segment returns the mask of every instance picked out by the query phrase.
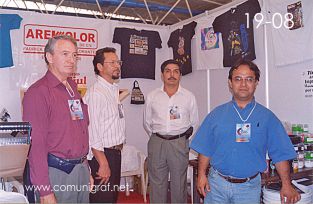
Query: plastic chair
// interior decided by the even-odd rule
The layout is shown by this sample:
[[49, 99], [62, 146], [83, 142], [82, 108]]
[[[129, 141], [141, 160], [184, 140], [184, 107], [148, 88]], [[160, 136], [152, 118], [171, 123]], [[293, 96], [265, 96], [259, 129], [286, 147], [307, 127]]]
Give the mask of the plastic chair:
[[27, 199], [23, 194], [14, 192], [8, 192], [1, 190], [0, 191], [0, 203], [19, 203], [23, 204], [21, 203], [27, 204], [29, 203]]
[[[193, 204], [193, 199], [194, 195], [193, 194], [193, 182], [194, 184], [193, 175], [193, 167], [189, 165], [188, 164], [187, 175], [187, 183], [190, 183], [190, 190], [191, 200], [191, 204]], [[197, 158], [198, 155], [199, 154], [194, 151], [192, 149], [189, 153], [189, 160], [192, 160]]]
[[[138, 176], [140, 176], [141, 180], [141, 186], [143, 197], [145, 204], [147, 201], [146, 196], [147, 184], [145, 176], [144, 166], [146, 157], [146, 155], [140, 151], [135, 147], [130, 145], [124, 145], [124, 147], [121, 153], [122, 159], [121, 177]], [[129, 193], [129, 189], [127, 188], [126, 188], [126, 194], [128, 197]]]
[[187, 173], [187, 183], [190, 183], [190, 192], [191, 200], [191, 204], [193, 204], [193, 195], [194, 197], [193, 192], [193, 181], [194, 183], [193, 178], [193, 167], [189, 166], [188, 166]]

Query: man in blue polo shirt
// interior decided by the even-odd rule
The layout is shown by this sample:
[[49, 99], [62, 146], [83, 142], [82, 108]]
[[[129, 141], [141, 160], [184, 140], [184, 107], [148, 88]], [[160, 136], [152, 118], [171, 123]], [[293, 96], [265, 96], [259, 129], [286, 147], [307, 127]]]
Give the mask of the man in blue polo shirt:
[[[300, 195], [292, 186], [290, 180], [290, 169], [288, 160], [295, 158], [296, 154], [283, 126], [279, 120], [271, 111], [255, 101], [254, 94], [259, 81], [260, 73], [259, 69], [252, 61], [240, 60], [229, 70], [228, 82], [229, 88], [233, 96], [231, 101], [215, 108], [205, 119], [201, 126], [198, 130], [191, 144], [191, 148], [199, 153], [198, 182], [197, 189], [205, 198], [204, 203], [260, 203], [261, 183], [261, 179], [260, 172], [264, 172], [267, 168], [266, 159], [266, 151], [275, 165], [282, 182], [282, 186], [280, 194], [282, 201], [289, 203], [294, 203], [300, 200]], [[210, 162], [211, 167], [208, 178], [206, 176], [206, 170]]]

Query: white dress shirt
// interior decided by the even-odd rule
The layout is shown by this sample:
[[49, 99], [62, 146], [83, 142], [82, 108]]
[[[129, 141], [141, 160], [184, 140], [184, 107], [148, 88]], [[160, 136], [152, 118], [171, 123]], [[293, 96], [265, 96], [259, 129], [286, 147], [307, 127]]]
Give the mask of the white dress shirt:
[[[119, 97], [119, 89], [117, 84], [111, 84], [101, 77], [97, 75], [97, 82], [88, 89], [84, 98], [84, 102], [88, 105], [88, 109], [90, 121], [89, 128], [89, 150], [88, 159], [91, 159], [93, 155], [91, 151], [91, 147], [102, 152], [104, 147], [110, 147], [124, 143], [125, 139], [125, 117], [120, 118], [119, 105], [120, 104]], [[121, 104], [121, 112], [124, 117], [124, 112]]]
[[162, 86], [161, 88], [158, 88], [147, 95], [146, 105], [144, 115], [144, 126], [150, 137], [152, 133], [158, 133], [162, 135], [177, 135], [185, 132], [188, 128], [193, 126], [195, 130], [199, 122], [198, 115], [198, 110], [195, 97], [191, 92], [185, 89], [180, 86], [177, 91], [173, 96], [169, 97]]

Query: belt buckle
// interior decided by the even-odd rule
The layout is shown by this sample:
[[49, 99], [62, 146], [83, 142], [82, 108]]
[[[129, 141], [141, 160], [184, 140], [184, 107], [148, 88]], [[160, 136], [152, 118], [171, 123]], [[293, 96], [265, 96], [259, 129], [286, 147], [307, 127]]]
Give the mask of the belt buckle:
[[227, 181], [231, 183], [235, 182], [234, 181], [234, 178], [232, 178], [229, 176], [223, 176], [226, 180]]
[[70, 159], [64, 159], [66, 162], [74, 164], [73, 163], [73, 162], [78, 164], [79, 163], [83, 163], [87, 158], [86, 154], [85, 156], [84, 156], [80, 158], [75, 160], [74, 158], [74, 160]]
[[253, 175], [255, 176], [239, 179], [241, 178], [232, 178], [234, 177], [224, 175], [219, 172], [213, 168], [218, 174], [219, 175], [227, 181], [231, 183], [244, 183], [249, 181], [257, 176], [259, 174]]
[[231, 183], [244, 183], [248, 181], [249, 181], [250, 178], [238, 179], [240, 178], [234, 178], [229, 176], [225, 176], [220, 174], [220, 176], [221, 176], [227, 181]]
[[247, 181], [246, 177], [245, 179], [239, 179], [228, 177], [227, 181], [229, 181], [231, 183], [245, 183]]
[[117, 148], [117, 150], [121, 151], [123, 148], [123, 144], [120, 144], [116, 146]]
[[120, 150], [121, 151], [123, 147], [123, 144], [120, 144], [118, 145], [113, 146], [109, 149]]

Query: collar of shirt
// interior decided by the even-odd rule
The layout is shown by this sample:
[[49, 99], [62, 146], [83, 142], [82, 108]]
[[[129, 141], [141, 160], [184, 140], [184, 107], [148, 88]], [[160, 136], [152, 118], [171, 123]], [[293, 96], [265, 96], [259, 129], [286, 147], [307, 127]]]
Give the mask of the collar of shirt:
[[48, 86], [50, 86], [52, 88], [56, 87], [60, 84], [63, 83], [49, 70], [48, 70], [45, 75], [46, 79], [47, 77]]
[[[176, 92], [173, 96], [177, 94], [179, 94], [183, 92], [183, 90], [181, 86], [179, 84], [179, 86]], [[164, 85], [162, 85], [160, 89], [160, 90], [166, 94], [167, 94], [164, 90]]]
[[249, 115], [253, 113], [254, 109], [254, 108], [256, 104], [255, 98], [253, 98], [242, 110], [235, 101], [234, 99], [234, 97], [230, 103], [234, 112], [238, 111], [236, 115], [240, 115], [238, 119], [241, 117], [242, 117], [241, 120], [244, 120], [249, 119], [250, 116]]
[[99, 83], [105, 87], [111, 90], [116, 90], [118, 87], [117, 83], [114, 83], [112, 84], [107, 81], [103, 78], [101, 76], [97, 75], [96, 78]]
[[[46, 79], [47, 79], [48, 85], [49, 87], [54, 88], [60, 85], [60, 84], [64, 86], [65, 88], [65, 86], [53, 73], [49, 70], [48, 70], [45, 75]], [[67, 80], [70, 85], [71, 85], [72, 89], [76, 89], [76, 83], [69, 77]]]
[[246, 108], [241, 109], [236, 102], [234, 98], [232, 98], [232, 101], [231, 101], [234, 106], [235, 106], [238, 111], [243, 110], [248, 110], [252, 108], [253, 108], [254, 104], [256, 103], [255, 98], [254, 96], [253, 99], [244, 107]]

